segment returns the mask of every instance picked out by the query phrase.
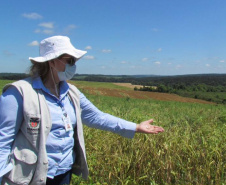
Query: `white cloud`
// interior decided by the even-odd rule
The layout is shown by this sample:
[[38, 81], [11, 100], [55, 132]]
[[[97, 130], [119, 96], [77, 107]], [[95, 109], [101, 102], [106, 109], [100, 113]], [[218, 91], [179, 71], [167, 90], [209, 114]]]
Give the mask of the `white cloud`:
[[181, 65], [177, 65], [176, 68], [177, 69], [181, 68], [182, 66]]
[[91, 50], [92, 48], [92, 46], [86, 46], [85, 49], [87, 50]]
[[41, 31], [40, 29], [37, 29], [33, 32], [38, 33], [42, 32]]
[[88, 60], [92, 60], [96, 58], [94, 56], [86, 55], [88, 56], [84, 56], [84, 59]]
[[105, 53], [110, 53], [112, 51], [109, 49], [103, 49], [102, 52]]
[[36, 13], [25, 13], [21, 15], [26, 18], [35, 20], [36, 19], [40, 19], [44, 18], [40, 15]]
[[159, 52], [163, 51], [162, 50], [162, 48], [160, 48], [156, 51]]
[[157, 32], [160, 30], [156, 28], [152, 28], [152, 31]]
[[131, 69], [135, 69], [137, 67], [133, 65], [134, 66], [130, 66]]
[[73, 24], [71, 24], [66, 27], [69, 29], [75, 29], [77, 27]]
[[38, 46], [39, 44], [39, 42], [37, 41], [33, 41], [27, 45], [32, 46]]
[[3, 52], [3, 56], [4, 55], [8, 57], [15, 55], [14, 54], [7, 50], [4, 50]]
[[128, 62], [124, 61], [121, 61], [121, 64], [126, 64]]
[[63, 33], [65, 34], [69, 34], [70, 31], [76, 28], [76, 26], [77, 25], [72, 24], [68, 25], [64, 30]]
[[169, 65], [173, 64], [169, 62], [168, 65]]
[[53, 34], [54, 32], [55, 31], [51, 29], [47, 29], [41, 30], [42, 29], [37, 29], [33, 32], [35, 33], [39, 33], [48, 34]]
[[101, 66], [101, 69], [106, 69], [106, 66]]
[[209, 67], [210, 67], [210, 64], [207, 64], [204, 66]]
[[47, 29], [42, 31], [44, 32], [42, 33], [47, 34], [53, 34], [55, 32], [53, 30], [49, 30]]
[[50, 29], [53, 29], [54, 27], [54, 23], [52, 22], [47, 22], [43, 23], [40, 23], [39, 26]]
[[148, 58], [143, 58], [142, 61], [144, 62], [148, 61]]
[[160, 61], [156, 61], [155, 64], [160, 65], [162, 63]]
[[218, 62], [223, 63], [225, 62], [225, 60], [221, 60]]

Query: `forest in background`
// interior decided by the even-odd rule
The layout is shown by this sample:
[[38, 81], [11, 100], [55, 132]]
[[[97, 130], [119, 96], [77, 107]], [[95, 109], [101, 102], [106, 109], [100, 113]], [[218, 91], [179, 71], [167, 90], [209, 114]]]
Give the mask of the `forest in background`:
[[[76, 74], [72, 80], [83, 81], [108, 82], [113, 82], [130, 83], [134, 85], [140, 85], [144, 86], [140, 88], [135, 87], [134, 90], [145, 91], [159, 92], [166, 93], [172, 93], [177, 94], [181, 96], [188, 97], [205, 100], [221, 104], [226, 104], [226, 74], [203, 74], [183, 75], [169, 76], [147, 75], [100, 75]], [[15, 80], [24, 79], [22, 78], [28, 77], [28, 74], [18, 73], [0, 73], [0, 79]]]

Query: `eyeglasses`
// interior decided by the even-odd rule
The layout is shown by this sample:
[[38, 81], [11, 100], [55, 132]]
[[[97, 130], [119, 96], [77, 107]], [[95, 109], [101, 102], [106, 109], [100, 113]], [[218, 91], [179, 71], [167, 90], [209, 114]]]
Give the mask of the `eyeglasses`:
[[65, 62], [70, 65], [73, 66], [75, 64], [76, 60], [76, 58], [75, 57], [67, 56], [63, 56], [58, 59], [62, 61], [65, 63]]

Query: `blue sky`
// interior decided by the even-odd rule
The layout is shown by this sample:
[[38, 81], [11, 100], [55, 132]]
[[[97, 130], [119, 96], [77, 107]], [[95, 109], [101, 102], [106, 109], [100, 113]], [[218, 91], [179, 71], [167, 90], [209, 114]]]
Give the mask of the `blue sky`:
[[80, 60], [77, 64], [77, 73], [82, 74], [100, 74], [123, 75], [145, 74], [166, 75], [196, 74], [205, 73], [226, 73], [226, 0], [139, 0], [66, 0], [62, 1], [58, 0], [51, 0], [27, 1], [23, 0], [15, 1], [9, 0], [7, 1], [2, 1], [0, 6], [1, 14], [0, 19], [1, 23], [0, 42], [0, 72], [13, 72], [22, 73], [27, 72], [30, 65], [28, 57], [35, 57], [39, 55], [38, 43], [43, 39], [55, 35], [65, 35], [70, 37], [72, 43], [76, 48], [88, 51], [85, 57]]

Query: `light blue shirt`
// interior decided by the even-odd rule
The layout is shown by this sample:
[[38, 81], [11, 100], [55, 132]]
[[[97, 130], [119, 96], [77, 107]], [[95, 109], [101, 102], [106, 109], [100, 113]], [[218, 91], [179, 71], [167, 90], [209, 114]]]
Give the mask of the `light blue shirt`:
[[[69, 89], [68, 84], [64, 81], [60, 83], [60, 95], [59, 99], [50, 93], [50, 92], [43, 84], [40, 78], [36, 78], [33, 82], [33, 88], [42, 90], [47, 102], [50, 112], [52, 123], [52, 127], [47, 139], [46, 146], [48, 161], [48, 171], [47, 176], [50, 178], [54, 178], [54, 176], [62, 174], [70, 170], [76, 156], [72, 150], [74, 145], [73, 135], [74, 131], [66, 131], [63, 119], [65, 112], [69, 117], [73, 127], [76, 127], [76, 111], [67, 94]], [[23, 120], [23, 100], [21, 95], [15, 87], [11, 87], [1, 95], [0, 100], [0, 172], [5, 169], [9, 153], [10, 153], [12, 144]], [[82, 114], [81, 116], [83, 124], [86, 124], [87, 126], [109, 131], [113, 132], [125, 137], [131, 138], [134, 136], [136, 128], [136, 124], [116, 117], [103, 112], [98, 109], [80, 92], [80, 106], [82, 110]], [[1, 176], [0, 181], [1, 183]]]

